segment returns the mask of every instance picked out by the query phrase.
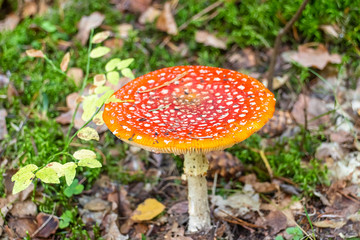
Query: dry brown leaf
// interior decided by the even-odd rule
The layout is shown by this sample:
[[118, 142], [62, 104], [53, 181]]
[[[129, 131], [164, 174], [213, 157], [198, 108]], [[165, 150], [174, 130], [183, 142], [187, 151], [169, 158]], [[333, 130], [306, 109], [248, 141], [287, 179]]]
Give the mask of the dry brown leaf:
[[92, 200], [85, 204], [84, 209], [87, 209], [91, 211], [103, 211], [107, 209], [110, 209], [110, 203], [107, 201], [101, 200], [103, 199], [95, 198], [97, 199], [92, 199]]
[[280, 211], [272, 211], [265, 217], [266, 221], [266, 225], [271, 227], [271, 235], [275, 235], [276, 234], [287, 227], [287, 217]]
[[44, 226], [36, 235], [36, 237], [43, 238], [47, 238], [51, 235], [55, 233], [59, 226], [59, 219], [55, 216], [47, 214], [41, 212], [41, 213], [38, 214], [36, 218], [38, 227], [39, 228], [46, 222], [47, 222]]
[[171, 12], [171, 6], [170, 2], [166, 2], [163, 10], [159, 16], [156, 23], [156, 27], [160, 30], [166, 32], [171, 35], [176, 35], [178, 32], [177, 26], [174, 18]]
[[242, 50], [234, 53], [233, 53], [227, 57], [228, 61], [237, 69], [250, 68], [256, 66], [256, 55], [254, 51], [250, 48], [246, 48]]
[[300, 45], [297, 52], [294, 52], [290, 53], [289, 58], [294, 61], [306, 67], [314, 67], [321, 70], [325, 68], [325, 66], [329, 63], [340, 64], [341, 62], [341, 56], [338, 54], [329, 54], [328, 50], [326, 48], [323, 44], [318, 44], [317, 48], [312, 48], [305, 44], [306, 45]]
[[105, 40], [104, 45], [104, 46], [108, 47], [112, 49], [119, 49], [123, 47], [124, 43], [122, 39], [117, 38], [113, 38], [111, 39]]
[[26, 50], [26, 54], [31, 57], [44, 58], [44, 55], [42, 51], [40, 50], [32, 49], [28, 49], [30, 50]]
[[338, 26], [334, 25], [321, 25], [320, 28], [322, 30], [327, 34], [330, 36], [337, 38], [339, 37], [340, 30]]
[[140, 24], [153, 23], [157, 17], [161, 14], [161, 12], [160, 10], [155, 8], [151, 6], [148, 9], [140, 15], [139, 20], [138, 20]]
[[154, 218], [160, 214], [165, 208], [165, 206], [161, 203], [155, 199], [151, 198], [148, 198], [142, 203], [138, 205], [131, 218], [134, 221], [145, 221], [150, 220]]
[[206, 31], [197, 31], [195, 35], [195, 38], [196, 42], [201, 43], [205, 44], [204, 45], [213, 47], [221, 49], [226, 49], [226, 40], [220, 39]]
[[22, 17], [25, 18], [36, 14], [37, 12], [37, 5], [36, 3], [32, 1], [27, 1], [29, 2], [26, 2], [23, 8], [22, 13]]
[[105, 18], [106, 17], [102, 14], [98, 12], [95, 12], [88, 16], [83, 16], [80, 21], [78, 25], [78, 29], [79, 29], [78, 33], [76, 36], [76, 38], [80, 41], [82, 45], [85, 45], [89, 37], [91, 29], [93, 29], [100, 26], [103, 21]]
[[8, 134], [6, 124], [6, 119], [5, 119], [7, 115], [7, 113], [5, 109], [0, 109], [0, 140], [2, 140], [6, 138], [4, 137]]
[[129, 32], [133, 30], [133, 26], [130, 24], [124, 23], [126, 24], [120, 24], [117, 29], [118, 29], [119, 34], [121, 38], [126, 39], [128, 38], [129, 34]]
[[346, 223], [346, 221], [342, 221], [326, 220], [322, 220], [324, 221], [313, 222], [313, 225], [320, 228], [339, 228], [343, 227]]
[[13, 13], [12, 13], [8, 15], [7, 15], [4, 20], [0, 21], [0, 32], [5, 31], [11, 31], [15, 29], [15, 28], [18, 24], [20, 20], [20, 17]]
[[100, 32], [94, 35], [93, 40], [92, 38], [92, 43], [97, 44], [102, 42], [108, 38], [111, 34], [111, 32], [109, 31], [104, 31]]
[[21, 202], [16, 202], [10, 212], [13, 215], [11, 216], [20, 217], [33, 216], [35, 217], [37, 213], [37, 207], [35, 203], [32, 202], [34, 201], [28, 200]]
[[69, 70], [67, 72], [67, 76], [68, 76], [73, 79], [76, 85], [76, 86], [80, 86], [82, 82], [82, 80], [84, 76], [83, 70], [82, 69], [77, 67], [72, 67], [74, 68], [69, 68]]
[[117, 8], [121, 11], [125, 11], [126, 10], [135, 13], [140, 13], [146, 11], [151, 4], [152, 0], [121, 0], [119, 4], [117, 4]]
[[109, 240], [125, 240], [129, 239], [128, 236], [122, 235], [116, 223], [118, 219], [118, 215], [114, 213], [110, 213], [112, 214], [109, 214], [104, 218], [103, 225], [105, 228], [105, 233], [106, 233], [103, 237], [104, 239]]
[[[12, 239], [15, 239], [24, 238], [29, 234], [30, 236], [35, 232], [38, 227], [35, 220], [31, 218], [20, 218], [18, 219], [14, 218], [10, 218], [9, 222], [8, 220], [8, 224], [9, 230], [12, 230], [17, 236], [18, 237]], [[5, 227], [5, 231], [7, 230]], [[8, 230], [7, 233], [8, 234], [9, 234]]]
[[70, 54], [68, 51], [64, 56], [62, 60], [60, 65], [60, 69], [64, 72], [67, 70], [69, 62], [70, 62]]

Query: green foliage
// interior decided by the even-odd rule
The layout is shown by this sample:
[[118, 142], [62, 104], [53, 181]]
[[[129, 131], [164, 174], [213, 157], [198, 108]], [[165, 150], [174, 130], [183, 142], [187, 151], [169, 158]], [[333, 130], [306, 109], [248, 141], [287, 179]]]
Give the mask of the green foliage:
[[298, 227], [290, 227], [286, 229], [286, 232], [291, 235], [292, 235], [292, 240], [300, 240], [302, 239], [304, 235], [300, 228]]
[[64, 195], [70, 198], [71, 197], [74, 195], [77, 195], [81, 193], [84, 189], [84, 185], [80, 184], [79, 183], [77, 179], [75, 179], [71, 184], [71, 185], [66, 188], [65, 187], [64, 194]]

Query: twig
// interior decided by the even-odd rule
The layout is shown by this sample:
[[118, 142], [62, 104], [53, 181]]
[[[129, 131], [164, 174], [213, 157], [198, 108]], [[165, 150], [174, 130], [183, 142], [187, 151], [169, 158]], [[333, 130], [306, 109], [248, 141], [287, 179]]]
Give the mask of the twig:
[[150, 92], [157, 89], [167, 86], [176, 81], [182, 78], [187, 74], [188, 74], [188, 72], [184, 72], [178, 75], [173, 79], [169, 81], [164, 83], [164, 84], [158, 86], [151, 89], [149, 89], [142, 91], [138, 91], [138, 93], [143, 93]]
[[282, 36], [284, 36], [286, 32], [290, 29], [295, 22], [300, 16], [302, 12], [305, 8], [309, 1], [310, 0], [304, 0], [303, 2], [295, 14], [287, 24], [286, 24], [284, 28], [280, 29], [277, 36], [275, 40], [274, 48], [269, 67], [267, 74], [268, 83], [268, 87], [270, 91], [273, 91], [273, 79], [275, 68], [277, 57], [279, 53], [281, 41]]
[[219, 210], [226, 215], [227, 215], [228, 218], [224, 218], [223, 220], [236, 224], [240, 225], [249, 230], [254, 230], [251, 228], [264, 228], [264, 226], [257, 225], [255, 224], [249, 223], [243, 220], [238, 218], [231, 215], [225, 211], [221, 209]]
[[56, 205], [55, 203], [53, 209], [52, 213], [42, 225], [31, 235], [31, 238], [33, 238], [48, 224], [51, 220], [54, 215], [56, 206]]

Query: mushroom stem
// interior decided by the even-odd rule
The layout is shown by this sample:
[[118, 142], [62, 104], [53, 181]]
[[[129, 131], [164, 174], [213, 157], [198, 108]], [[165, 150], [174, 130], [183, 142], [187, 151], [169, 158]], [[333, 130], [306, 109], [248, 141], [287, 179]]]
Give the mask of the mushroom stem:
[[196, 232], [200, 231], [207, 230], [211, 227], [210, 215], [210, 211], [208, 201], [208, 193], [206, 177], [206, 173], [209, 166], [208, 161], [204, 154], [192, 152], [184, 154], [184, 173], [186, 174], [188, 183], [188, 195], [189, 213], [189, 217], [188, 232]]

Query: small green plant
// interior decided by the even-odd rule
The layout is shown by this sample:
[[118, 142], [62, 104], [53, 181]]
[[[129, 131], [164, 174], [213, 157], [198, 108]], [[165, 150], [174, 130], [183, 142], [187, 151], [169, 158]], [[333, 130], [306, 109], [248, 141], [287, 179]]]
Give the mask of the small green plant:
[[71, 197], [74, 195], [76, 195], [81, 194], [84, 189], [84, 185], [80, 184], [77, 179], [73, 179], [75, 180], [71, 183], [71, 185], [66, 188], [65, 187], [64, 194], [64, 195], [70, 198]]
[[292, 240], [301, 240], [304, 236], [303, 232], [302, 231], [299, 227], [290, 227], [286, 229], [286, 232], [291, 235], [292, 235]]

